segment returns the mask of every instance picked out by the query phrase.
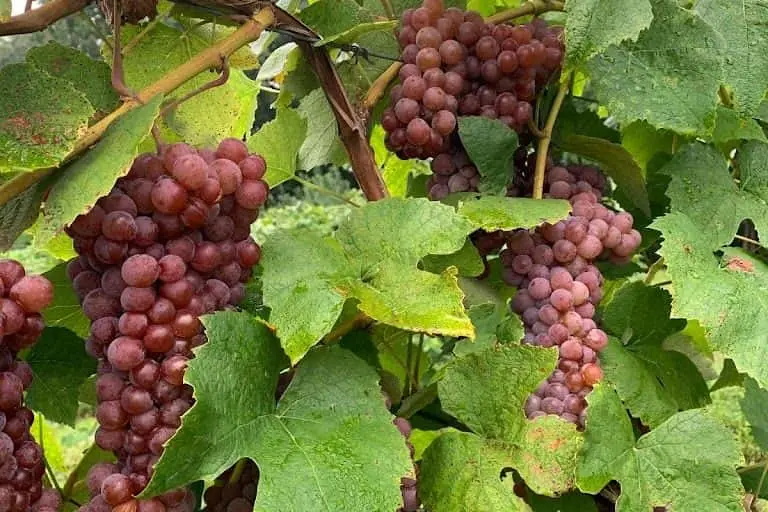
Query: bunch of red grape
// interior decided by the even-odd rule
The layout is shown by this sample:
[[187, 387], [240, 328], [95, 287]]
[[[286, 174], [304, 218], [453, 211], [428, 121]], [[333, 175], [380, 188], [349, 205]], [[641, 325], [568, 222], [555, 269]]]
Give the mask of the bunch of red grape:
[[240, 140], [226, 138], [215, 151], [176, 144], [166, 147], [160, 155], [138, 156], [127, 176], [118, 180], [115, 188], [86, 214], [79, 216], [68, 228], [79, 256], [67, 267], [85, 314], [92, 322], [86, 346], [90, 354], [99, 359], [97, 386], [97, 445], [118, 455], [118, 464], [96, 470], [88, 477], [93, 498], [82, 510], [93, 512], [125, 506], [148, 512], [193, 510], [193, 496], [184, 489], [137, 503], [132, 497], [144, 489], [164, 446], [180, 425], [182, 416], [193, 404], [192, 388], [182, 380], [193, 349], [206, 341], [199, 316], [239, 304], [244, 295], [244, 286], [261, 254], [260, 248], [250, 237], [250, 226], [267, 197], [268, 187], [262, 179], [267, 169], [264, 158], [251, 154]]
[[19, 262], [12, 260], [0, 260], [0, 511], [17, 512], [35, 511], [40, 512], [55, 512], [61, 505], [60, 495], [54, 490], [43, 490], [42, 480], [45, 470], [42, 448], [31, 438], [30, 429], [34, 419], [34, 412], [24, 406], [24, 392], [32, 382], [33, 376], [30, 366], [17, 358], [17, 353], [21, 350], [32, 346], [43, 332], [44, 324], [40, 312], [52, 302], [54, 289], [52, 284], [46, 277], [25, 274], [25, 270]]
[[573, 213], [565, 220], [552, 224], [546, 223], [534, 230], [517, 230], [506, 235], [506, 247], [499, 255], [503, 268], [502, 277], [507, 284], [519, 288], [512, 301], [512, 309], [522, 316], [526, 331], [524, 342], [539, 346], [559, 348], [558, 368], [528, 399], [524, 410], [530, 419], [551, 413], [583, 427], [586, 402], [584, 398], [602, 377], [598, 356], [608, 343], [607, 335], [593, 321], [596, 307], [602, 297], [602, 275], [593, 262], [602, 257], [617, 263], [625, 263], [641, 243], [641, 235], [633, 227], [633, 217], [627, 212], [615, 213], [599, 203], [606, 180], [596, 168], [577, 166], [549, 168], [547, 175], [547, 197], [569, 200]]
[[561, 30], [539, 19], [526, 25], [486, 24], [479, 14], [454, 8], [445, 9], [442, 0], [425, 0], [421, 8], [404, 10], [398, 36], [404, 64], [399, 73], [400, 83], [391, 90], [392, 107], [384, 111], [381, 123], [387, 133], [386, 146], [403, 158], [434, 158], [432, 165], [434, 175], [430, 196], [437, 199], [449, 192], [476, 190], [479, 176], [466, 154], [457, 135], [457, 116], [482, 116], [497, 119], [518, 132], [524, 132], [533, 114], [533, 106], [537, 93], [560, 69], [563, 53]]
[[252, 512], [256, 498], [259, 475], [258, 467], [250, 460], [245, 460], [245, 466], [235, 476], [236, 466], [228, 470], [220, 476], [214, 484], [205, 491], [204, 496], [207, 512]]

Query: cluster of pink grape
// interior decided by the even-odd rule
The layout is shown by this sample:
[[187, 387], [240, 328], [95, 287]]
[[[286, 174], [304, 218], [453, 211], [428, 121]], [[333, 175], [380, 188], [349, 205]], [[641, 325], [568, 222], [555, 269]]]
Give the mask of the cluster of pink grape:
[[525, 409], [529, 419], [552, 413], [583, 427], [586, 402], [584, 398], [602, 377], [598, 356], [608, 343], [607, 335], [593, 321], [596, 307], [602, 298], [602, 274], [592, 263], [599, 258], [609, 259], [618, 264], [626, 262], [641, 243], [641, 235], [633, 227], [633, 217], [627, 212], [615, 213], [599, 203], [606, 180], [597, 169], [582, 166], [554, 167], [548, 169], [546, 197], [569, 200], [573, 211], [567, 219], [553, 224], [546, 223], [534, 230], [519, 230], [506, 234], [506, 247], [499, 255], [503, 268], [502, 277], [507, 284], [519, 288], [512, 301], [512, 309], [522, 316], [526, 331], [524, 342], [545, 347], [559, 347], [558, 367], [527, 401]]
[[207, 341], [199, 316], [239, 304], [244, 295], [244, 285], [262, 252], [250, 235], [250, 226], [267, 197], [268, 187], [262, 179], [267, 169], [264, 158], [251, 154], [240, 140], [224, 139], [215, 151], [176, 144], [164, 148], [161, 155], [143, 155], [137, 158], [127, 176], [118, 180], [114, 189], [87, 213], [78, 217], [68, 228], [79, 256], [69, 264], [68, 271], [85, 313], [92, 323], [86, 348], [99, 362], [97, 385], [97, 445], [118, 455], [118, 464], [95, 465], [87, 480], [93, 499], [80, 510], [94, 512], [122, 507], [144, 512], [191, 511], [194, 507], [192, 494], [183, 489], [140, 502], [132, 498], [145, 488], [166, 442], [181, 424], [181, 417], [193, 404], [192, 388], [182, 380], [193, 349]]
[[30, 436], [30, 428], [34, 419], [34, 413], [24, 405], [24, 393], [34, 378], [29, 364], [17, 358], [18, 351], [32, 346], [43, 332], [44, 324], [40, 312], [52, 302], [54, 289], [52, 283], [43, 276], [26, 275], [24, 267], [16, 260], [0, 260], [0, 511], [15, 512], [56, 512], [61, 504], [61, 498], [56, 490], [44, 489], [42, 483], [45, 467], [42, 448]]
[[386, 146], [403, 158], [434, 158], [432, 165], [434, 176], [429, 195], [436, 199], [450, 192], [476, 190], [479, 177], [476, 169], [469, 160], [457, 135], [458, 116], [483, 116], [499, 120], [517, 132], [525, 132], [533, 114], [533, 107], [538, 91], [561, 69], [563, 46], [560, 28], [550, 27], [541, 19], [525, 25], [487, 24], [479, 14], [454, 8], [445, 9], [442, 0], [425, 0], [421, 7], [404, 11], [398, 36], [404, 64], [399, 73], [400, 82], [391, 91], [392, 107], [383, 112], [381, 123], [387, 133]]

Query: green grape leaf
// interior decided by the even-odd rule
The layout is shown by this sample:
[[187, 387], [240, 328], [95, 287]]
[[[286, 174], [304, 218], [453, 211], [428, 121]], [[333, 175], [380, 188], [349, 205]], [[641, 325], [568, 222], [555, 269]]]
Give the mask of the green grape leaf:
[[271, 308], [270, 322], [275, 325], [287, 354], [296, 362], [307, 350], [329, 332], [337, 320], [347, 299], [353, 298], [359, 301], [359, 308], [374, 319], [403, 329], [454, 336], [474, 336], [474, 331], [462, 305], [463, 294], [457, 284], [455, 272], [449, 269], [439, 275], [417, 269], [421, 259], [430, 254], [443, 255], [452, 254], [462, 248], [473, 226], [450, 207], [423, 199], [393, 199], [368, 204], [351, 212], [335, 233], [336, 238], [326, 238], [304, 231], [278, 234], [269, 238], [263, 246], [263, 286], [264, 303]]
[[668, 129], [687, 135], [709, 134], [714, 126], [717, 92], [722, 77], [721, 39], [711, 26], [692, 12], [682, 8], [673, 0], [651, 0], [654, 18], [649, 28], [641, 33], [636, 43], [626, 43], [608, 48], [605, 52], [594, 57], [587, 65], [592, 79], [591, 83], [597, 98], [620, 123], [627, 123], [638, 120], [645, 120], [655, 127]]
[[276, 339], [267, 327], [245, 313], [223, 312], [203, 318], [209, 342], [197, 351], [197, 357], [190, 362], [185, 379], [195, 388], [196, 404], [184, 417], [183, 425], [165, 448], [144, 495], [154, 495], [196, 480], [216, 477], [242, 457], [254, 459], [260, 470], [259, 492], [253, 511], [294, 510], [364, 510], [389, 512], [401, 504], [400, 478], [413, 472], [408, 450], [385, 407], [378, 384], [379, 377], [375, 371], [351, 353], [337, 346], [313, 350], [298, 366], [293, 380], [276, 406], [274, 400], [278, 374], [287, 362]]
[[362, 24], [373, 21], [373, 16], [368, 10], [362, 7], [354, 0], [318, 0], [302, 10], [299, 17], [307, 25], [325, 38], [346, 32]]
[[119, 98], [111, 85], [111, 72], [109, 67], [105, 62], [92, 59], [77, 49], [63, 46], [53, 40], [46, 45], [30, 49], [26, 55], [27, 62], [49, 74], [68, 81], [71, 86], [83, 93], [95, 110], [94, 117], [97, 121], [116, 108], [119, 102]]
[[579, 68], [596, 54], [606, 50], [609, 46], [627, 41], [635, 41], [640, 33], [649, 26], [654, 17], [648, 0], [569, 0], [567, 8], [568, 14], [565, 30], [566, 38], [565, 68]]
[[0, 224], [3, 228], [0, 231], [0, 251], [5, 251], [11, 248], [18, 237], [28, 228], [33, 225], [39, 215], [42, 202], [49, 183], [46, 180], [36, 184], [11, 199], [0, 207]]
[[34, 379], [27, 392], [27, 400], [30, 407], [56, 422], [74, 426], [78, 407], [78, 389], [96, 370], [96, 361], [85, 352], [83, 339], [67, 329], [59, 327], [47, 327], [40, 338], [25, 358], [34, 373]]
[[94, 113], [93, 108], [84, 95], [66, 80], [52, 76], [29, 64], [20, 63], [7, 65], [0, 70], [0, 172], [27, 170], [56, 166], [69, 154], [78, 138], [87, 127], [88, 121]]
[[731, 178], [726, 159], [713, 147], [697, 143], [682, 148], [659, 172], [668, 175], [671, 179], [666, 194], [670, 198], [672, 211], [684, 213], [697, 227], [699, 232], [696, 236], [707, 237], [709, 249], [715, 250], [731, 242], [742, 220], [751, 218], [759, 233], [768, 233], [768, 188], [761, 187], [761, 181], [768, 179], [768, 167], [751, 165], [748, 170], [748, 179], [739, 186]]
[[359, 24], [349, 29], [318, 41], [314, 46], [322, 47], [332, 43], [336, 45], [355, 43], [362, 35], [372, 32], [379, 31], [392, 32], [400, 23], [396, 20], [387, 20], [385, 21], [376, 21]]
[[250, 151], [257, 152], [263, 156], [267, 163], [267, 172], [264, 178], [272, 188], [290, 179], [295, 175], [299, 150], [304, 141], [307, 130], [307, 122], [294, 109], [286, 108], [277, 108], [277, 114], [275, 119], [265, 124], [247, 140], [247, 144]]
[[730, 432], [704, 411], [697, 409], [677, 413], [649, 433], [642, 436], [636, 441], [630, 421], [615, 391], [604, 383], [596, 386], [587, 397], [588, 411], [583, 448], [577, 474], [578, 487], [584, 492], [597, 493], [611, 480], [619, 481], [622, 493], [616, 503], [617, 512], [645, 512], [657, 506], [674, 510], [743, 511], [741, 483], [736, 469], [741, 457], [739, 448]]
[[768, 390], [759, 386], [759, 384], [754, 379], [747, 377], [744, 381], [745, 394], [741, 402], [742, 409], [744, 413], [745, 417], [751, 428], [751, 432], [758, 445], [764, 450], [768, 450]]
[[521, 229], [531, 229], [545, 222], [554, 223], [567, 217], [572, 209], [568, 201], [553, 199], [536, 200], [528, 198], [512, 198], [496, 196], [482, 196], [470, 193], [453, 194], [458, 203], [458, 213], [472, 222], [477, 229], [483, 229], [487, 231]]
[[[231, 69], [226, 83], [189, 99], [165, 116], [160, 124], [163, 135], [170, 140], [182, 140], [192, 145], [215, 147], [221, 139], [228, 137], [240, 138], [249, 131], [253, 123], [259, 86], [238, 69]], [[138, 33], [144, 29], [137, 26], [126, 26], [122, 33], [123, 44], [127, 45], [132, 39], [137, 38], [133, 46], [123, 60], [125, 79], [128, 86], [139, 89], [153, 83], [171, 70], [187, 61], [190, 57], [210, 46], [213, 41], [207, 37], [191, 37], [187, 32], [158, 22], [139, 38]], [[216, 73], [206, 72], [198, 75], [174, 91], [174, 97], [182, 97], [216, 78]]]
[[301, 100], [298, 109], [299, 114], [306, 120], [307, 126], [306, 137], [299, 151], [299, 169], [308, 170], [318, 166], [331, 163], [340, 164], [346, 160], [346, 154], [339, 138], [337, 121], [322, 89], [316, 89]]
[[80, 303], [66, 272], [67, 263], [61, 263], [43, 275], [54, 285], [54, 301], [41, 313], [47, 326], [65, 328], [84, 338], [90, 334], [90, 320], [83, 314]]
[[557, 143], [559, 147], [565, 151], [583, 156], [598, 163], [605, 174], [614, 180], [621, 191], [634, 203], [633, 205], [645, 213], [650, 215], [650, 206], [643, 171], [626, 148], [621, 145], [603, 139], [580, 135], [568, 135], [559, 139]]
[[655, 221], [651, 227], [662, 232], [664, 241], [659, 252], [665, 259], [673, 285], [673, 315], [699, 320], [714, 348], [733, 360], [739, 370], [747, 373], [765, 385], [768, 381], [768, 371], [764, 363], [768, 320], [760, 313], [767, 306], [764, 291], [768, 283], [768, 266], [752, 259], [742, 251], [726, 251], [721, 260], [714, 254], [709, 234], [701, 231], [702, 227], [692, 221], [690, 217], [678, 212], [673, 212]]
[[374, 151], [376, 161], [382, 172], [382, 176], [389, 192], [392, 197], [404, 197], [408, 195], [409, 179], [414, 176], [431, 176], [431, 170], [426, 162], [419, 160], [402, 160], [393, 153], [389, 152], [384, 143], [385, 133], [380, 124], [374, 126], [371, 132], [370, 143]]
[[759, 123], [754, 119], [741, 117], [737, 111], [720, 105], [717, 109], [717, 118], [714, 130], [712, 136], [712, 141], [716, 144], [724, 145], [729, 149], [734, 147], [742, 140], [758, 140], [764, 142], [768, 142], [768, 140]]
[[486, 302], [488, 303], [475, 304], [471, 305], [468, 310], [468, 314], [475, 329], [476, 335], [474, 340], [459, 340], [456, 344], [453, 351], [455, 355], [460, 357], [468, 354], [481, 352], [495, 345], [497, 341], [497, 329], [502, 320], [504, 312], [504, 307], [494, 302]]
[[565, 99], [558, 115], [553, 134], [553, 144], [558, 145], [561, 139], [576, 135], [592, 137], [618, 143], [620, 139], [620, 133], [614, 128], [606, 125], [606, 120], [601, 118], [595, 110], [591, 110], [592, 103], [576, 97]]
[[[485, 440], [503, 443], [511, 463], [507, 465], [517, 470], [531, 489], [540, 494], [554, 495], [573, 487], [576, 458], [582, 439], [575, 426], [557, 418], [541, 418], [536, 421], [527, 421], [524, 412], [524, 405], [530, 393], [550, 375], [556, 364], [557, 351], [518, 344], [508, 344], [495, 346], [454, 360], [445, 368], [443, 378], [437, 386], [442, 408], [454, 416]], [[493, 393], [476, 394], [478, 389], [494, 389]], [[504, 468], [498, 467], [497, 476]]]
[[300, 51], [297, 44], [293, 42], [289, 42], [279, 47], [270, 53], [259, 69], [257, 77], [257, 81], [264, 81], [274, 79], [284, 72], [290, 55], [295, 51]]
[[474, 434], [462, 432], [447, 432], [434, 440], [424, 452], [420, 468], [419, 493], [422, 500], [430, 509], [446, 512], [464, 512], [470, 510], [481, 512], [522, 512], [531, 510], [523, 500], [515, 494], [511, 475], [502, 481], [500, 469], [511, 465], [512, 461], [505, 447], [484, 439]]
[[57, 235], [79, 215], [88, 211], [99, 198], [108, 194], [117, 179], [127, 173], [138, 153], [139, 147], [148, 136], [159, 111], [162, 96], [158, 95], [147, 103], [123, 115], [108, 128], [100, 142], [82, 157], [60, 173], [56, 182], [51, 189], [44, 206], [42, 223], [36, 235], [36, 243], [46, 243]]
[[653, 127], [644, 121], [636, 121], [626, 126], [622, 127], [621, 138], [621, 144], [630, 154], [635, 163], [645, 172], [649, 163], [658, 153], [672, 155], [674, 148], [675, 134], [667, 130], [658, 130]]
[[507, 185], [513, 176], [513, 159], [514, 153], [518, 146], [518, 137], [516, 132], [497, 120], [476, 116], [478, 117], [460, 117], [458, 132], [465, 148], [472, 161], [476, 166], [481, 177], [479, 188], [480, 192], [504, 196]]
[[719, 389], [730, 387], [740, 387], [744, 386], [744, 380], [747, 374], [740, 373], [731, 359], [726, 359], [723, 363], [723, 367], [715, 383], [711, 385], [710, 392], [713, 392]]
[[485, 269], [483, 261], [476, 247], [468, 240], [461, 249], [453, 254], [445, 255], [429, 255], [422, 260], [423, 269], [433, 273], [438, 273], [443, 271], [450, 266], [456, 267], [459, 276], [476, 277], [483, 273]]
[[[359, 35], [352, 43], [367, 50], [373, 54], [384, 56], [389, 58], [377, 58], [372, 56], [367, 60], [359, 56], [346, 59], [338, 64], [338, 70], [348, 96], [353, 105], [363, 105], [367, 94], [373, 82], [386, 71], [392, 63], [390, 59], [396, 59], [400, 53], [399, 46], [393, 30], [369, 30]], [[378, 106], [382, 109], [385, 101], [381, 101]], [[373, 111], [374, 118], [378, 117], [377, 112]], [[379, 27], [386, 26], [382, 23]]]
[[724, 82], [734, 89], [734, 104], [738, 111], [747, 116], [756, 112], [764, 96], [768, 82], [768, 38], [765, 31], [768, 18], [764, 3], [760, 0], [744, 0], [737, 2], [722, 2], [718, 0], [702, 0], [695, 3], [695, 12], [711, 25], [724, 41], [724, 54], [728, 56], [724, 61]]
[[760, 197], [768, 197], [768, 144], [756, 141], [748, 141], [744, 143], [739, 151], [739, 163], [741, 183], [742, 189], [749, 190]]

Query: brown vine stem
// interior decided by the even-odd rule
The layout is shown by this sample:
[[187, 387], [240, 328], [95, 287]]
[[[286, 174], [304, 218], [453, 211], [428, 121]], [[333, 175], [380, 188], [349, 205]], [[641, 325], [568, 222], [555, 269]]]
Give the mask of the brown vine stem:
[[569, 88], [569, 77], [563, 77], [557, 94], [551, 108], [545, 125], [542, 131], [542, 136], [539, 140], [537, 150], [537, 155], [534, 179], [533, 196], [534, 200], [543, 198], [544, 178], [549, 147], [551, 142], [554, 127], [562, 104]]
[[[486, 18], [486, 22], [497, 24], [512, 20], [524, 16], [552, 11], [563, 11], [565, 8], [564, 2], [557, 0], [532, 0], [516, 8], [503, 11]], [[399, 62], [395, 62], [388, 68], [373, 82], [366, 95], [363, 105], [367, 111], [371, 111], [384, 95], [389, 85], [398, 75], [399, 71], [403, 64]], [[382, 2], [389, 2], [389, 0], [382, 0]]]
[[558, 0], [532, 0], [516, 8], [503, 11], [486, 18], [486, 22], [496, 24], [505, 22], [510, 20], [529, 15], [536, 15], [550, 11], [563, 11], [565, 8], [565, 3]]
[[[172, 70], [157, 81], [137, 93], [136, 98], [131, 98], [91, 127], [76, 141], [73, 149], [65, 158], [63, 163], [70, 161], [98, 141], [112, 123], [124, 114], [142, 104], [146, 103], [158, 94], [168, 94], [198, 74], [208, 69], [218, 67], [221, 63], [222, 58], [229, 56], [241, 47], [257, 39], [265, 28], [274, 22], [274, 12], [268, 8], [257, 13], [231, 35], [199, 53], [178, 67]], [[0, 207], [54, 171], [58, 168], [37, 169], [37, 170], [20, 174], [6, 183], [0, 190]]]
[[20, 34], [35, 32], [45, 29], [56, 21], [79, 11], [89, 4], [91, 0], [53, 0], [36, 9], [30, 10], [13, 17], [0, 24], [0, 36]]

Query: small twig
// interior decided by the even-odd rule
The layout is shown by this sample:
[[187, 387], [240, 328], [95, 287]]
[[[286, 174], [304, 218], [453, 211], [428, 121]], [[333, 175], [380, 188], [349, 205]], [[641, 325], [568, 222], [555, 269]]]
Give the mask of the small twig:
[[416, 356], [414, 371], [414, 376], [412, 386], [413, 387], [412, 392], [418, 391], [419, 387], [420, 360], [422, 355], [423, 350], [424, 338], [425, 338], [424, 333], [420, 333], [420, 337], [419, 341], [418, 350]]
[[734, 237], [735, 239], [740, 240], [744, 242], [752, 244], [759, 247], [764, 247], [760, 242], [755, 240], [748, 237], [737, 234], [735, 234]]
[[653, 263], [649, 268], [646, 276], [644, 279], [644, 283], [649, 286], [660, 269], [664, 267], [665, 263], [664, 259], [665, 258], [661, 257]]
[[21, 34], [41, 31], [60, 19], [75, 13], [84, 8], [91, 0], [53, 0], [37, 8], [12, 17], [4, 22], [0, 23], [0, 36]]
[[533, 119], [529, 119], [528, 122], [528, 126], [529, 130], [534, 136], [538, 138], [542, 138], [546, 135], [541, 131], [536, 124]]
[[351, 206], [357, 208], [361, 207], [349, 199], [338, 193], [316, 184], [310, 181], [294, 175], [293, 180], [307, 187], [334, 198]]
[[544, 182], [548, 152], [556, 120], [565, 97], [569, 88], [569, 77], [563, 77], [557, 94], [551, 108], [545, 125], [543, 131], [543, 136], [539, 138], [534, 180], [533, 199], [541, 199], [543, 196]]
[[768, 460], [764, 465], [763, 470], [756, 489], [754, 492], [755, 496], [758, 498], [760, 497], [760, 493], [762, 489], [766, 476], [768, 472]]
[[171, 102], [164, 106], [160, 112], [160, 117], [164, 117], [172, 110], [176, 109], [183, 103], [203, 92], [225, 84], [228, 80], [230, 75], [230, 69], [227, 56], [221, 55], [220, 74], [217, 78], [201, 86], [178, 99]]
[[260, 85], [260, 90], [274, 94], [280, 94], [280, 89], [268, 86]]
[[388, 18], [393, 19], [396, 17], [395, 11], [390, 0], [380, 0], [380, 1], [385, 12]]
[[26, 0], [25, 8], [24, 11], [25, 13], [30, 11], [32, 7], [33, 1], [34, 0]]
[[54, 472], [47, 459], [45, 455], [44, 436], [44, 418], [41, 414], [38, 423], [38, 429], [39, 443], [41, 450], [43, 454], [42, 458], [45, 466], [48, 478], [61, 497], [63, 498], [63, 494], [62, 489], [59, 484], [56, 477]]
[[400, 62], [395, 62], [386, 69], [380, 76], [376, 78], [366, 94], [363, 105], [365, 109], [369, 111], [373, 109], [376, 105], [383, 97], [389, 85], [398, 75], [403, 64]]
[[565, 8], [565, 3], [558, 0], [532, 0], [518, 7], [500, 12], [487, 18], [485, 22], [497, 24], [502, 23], [517, 18], [529, 15], [536, 15], [550, 11], [563, 11]]
[[657, 283], [655, 283], [649, 286], [656, 287], [661, 287], [666, 286], [672, 284], [672, 281], [670, 280], [666, 280], [668, 281], [664, 281]]
[[341, 324], [325, 336], [322, 340], [324, 344], [331, 344], [342, 338], [347, 334], [352, 331], [365, 328], [371, 324], [374, 321], [364, 313], [360, 312], [352, 318]]
[[403, 394], [404, 398], [411, 395], [412, 371], [413, 347], [413, 342], [412, 335], [409, 335], [408, 339], [408, 343], [406, 361], [406, 371]]
[[724, 85], [721, 85], [718, 90], [718, 95], [723, 105], [729, 108], [733, 108], [733, 105], [731, 97]]
[[228, 483], [233, 484], [237, 483], [240, 479], [249, 459], [244, 458], [239, 460], [236, 464], [230, 477]]

